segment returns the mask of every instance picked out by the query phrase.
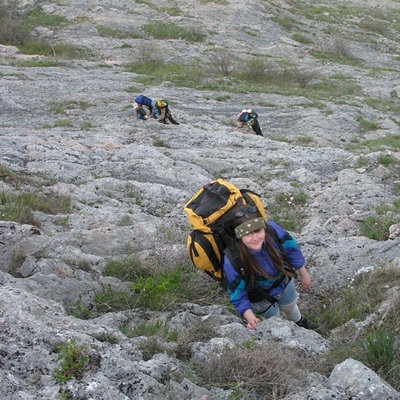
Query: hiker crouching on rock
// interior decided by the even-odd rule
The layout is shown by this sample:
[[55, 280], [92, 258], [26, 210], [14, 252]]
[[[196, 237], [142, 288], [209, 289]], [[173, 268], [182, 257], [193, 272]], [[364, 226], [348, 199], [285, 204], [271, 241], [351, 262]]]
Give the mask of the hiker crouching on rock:
[[172, 124], [179, 125], [177, 121], [173, 119], [172, 115], [169, 109], [168, 103], [164, 100], [153, 100], [150, 98], [143, 95], [140, 95], [136, 97], [133, 105], [135, 110], [137, 119], [142, 120], [146, 120], [150, 118], [156, 119], [161, 123], [167, 124], [167, 118]]
[[160, 122], [165, 124], [169, 123], [166, 121], [169, 120], [172, 124], [179, 125], [179, 123], [175, 120], [173, 118], [167, 101], [163, 100], [158, 100], [154, 102], [154, 118], [157, 118], [159, 123]]
[[154, 113], [153, 110], [154, 108], [152, 99], [143, 95], [140, 95], [135, 98], [135, 100], [133, 104], [137, 119], [142, 120], [146, 120], [153, 117]]
[[[241, 315], [247, 320], [247, 329], [254, 330], [260, 320], [256, 315], [266, 318], [280, 315], [280, 311], [284, 313], [287, 319], [306, 329], [313, 329], [305, 316], [300, 313], [297, 303], [298, 295], [296, 291], [293, 279], [297, 272], [303, 287], [307, 291], [311, 290], [312, 284], [310, 276], [304, 265], [305, 259], [295, 239], [286, 231], [273, 221], [265, 221], [255, 206], [246, 206], [235, 212], [234, 229], [236, 238], [235, 245], [238, 250], [240, 271], [236, 270], [225, 254], [223, 267], [228, 283], [228, 292], [230, 296], [230, 301], [237, 311]], [[275, 230], [280, 247], [273, 235], [268, 233], [271, 229]], [[285, 269], [285, 261], [290, 267]]]
[[256, 111], [252, 109], [246, 109], [248, 110], [243, 110], [237, 115], [238, 119], [237, 120], [238, 128], [241, 128], [246, 125], [247, 126], [251, 128], [257, 135], [263, 136], [263, 134], [258, 122], [258, 115]]

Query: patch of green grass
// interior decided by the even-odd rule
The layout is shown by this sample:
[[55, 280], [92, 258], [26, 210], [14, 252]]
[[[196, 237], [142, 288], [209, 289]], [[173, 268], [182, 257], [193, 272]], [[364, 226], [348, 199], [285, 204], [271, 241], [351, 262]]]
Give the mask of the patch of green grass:
[[120, 39], [125, 39], [129, 38], [134, 39], [138, 39], [142, 37], [139, 33], [131, 31], [124, 31], [116, 29], [102, 25], [97, 25], [96, 28], [99, 34], [104, 37], [110, 37]]
[[304, 15], [306, 18], [318, 21], [325, 22], [334, 23], [338, 23], [342, 22], [343, 17], [337, 9], [332, 7], [324, 6], [315, 6], [311, 5], [305, 10]]
[[[125, 310], [133, 308], [142, 307], [147, 309], [163, 311], [168, 310], [174, 310], [179, 303], [190, 300], [201, 304], [208, 303], [214, 298], [220, 296], [219, 291], [215, 288], [211, 288], [204, 280], [208, 278], [198, 274], [198, 270], [191, 266], [183, 266], [167, 267], [163, 266], [161, 270], [156, 268], [152, 267], [153, 271], [147, 271], [137, 278], [131, 286], [129, 290], [118, 290], [114, 287], [107, 285], [103, 286], [101, 290], [96, 293], [94, 301], [96, 309], [99, 313], [114, 311]], [[136, 270], [132, 274], [140, 274]]]
[[70, 212], [71, 201], [70, 197], [53, 194], [41, 195], [25, 192], [14, 194], [4, 192], [0, 194], [0, 215], [3, 220], [12, 221], [40, 226], [40, 224], [33, 215], [33, 211], [39, 211], [50, 214], [65, 213]]
[[11, 170], [3, 165], [0, 164], [0, 180], [4, 182], [10, 183], [16, 186], [18, 186], [22, 183], [27, 182], [29, 182], [31, 179], [26, 176], [19, 174], [15, 173]]
[[60, 119], [55, 122], [53, 126], [56, 127], [73, 127], [73, 122], [67, 119]]
[[93, 128], [94, 127], [96, 126], [89, 122], [84, 122], [80, 125], [80, 129], [83, 131], [87, 131]]
[[372, 98], [370, 97], [365, 99], [366, 104], [375, 109], [379, 111], [386, 112], [391, 112], [398, 115], [400, 114], [400, 104], [399, 100], [395, 98], [389, 99], [384, 99]]
[[162, 59], [151, 59], [149, 60], [137, 61], [125, 64], [124, 66], [127, 71], [136, 73], [141, 74], [149, 75], [153, 77], [162, 77], [162, 78], [171, 76], [173, 80], [176, 75], [184, 74], [185, 67], [180, 64], [168, 64], [164, 63]]
[[133, 220], [131, 216], [129, 215], [123, 215], [118, 222], [118, 225], [121, 226], [131, 226], [133, 224]]
[[164, 6], [160, 7], [156, 7], [159, 12], [163, 12], [169, 15], [170, 16], [179, 16], [183, 15], [183, 11], [178, 7], [180, 6]]
[[91, 307], [88, 306], [83, 304], [82, 302], [78, 302], [75, 306], [75, 307], [69, 310], [68, 309], [68, 314], [80, 319], [86, 320], [90, 318], [91, 314]]
[[344, 64], [348, 65], [361, 67], [362, 65], [360, 61], [354, 58], [344, 54], [339, 54], [332, 51], [326, 50], [313, 50], [312, 52], [311, 50], [311, 55], [318, 59], [329, 61], [335, 63]]
[[169, 271], [161, 272], [151, 277], [141, 277], [132, 285], [131, 289], [138, 297], [138, 305], [153, 310], [165, 310], [170, 308], [176, 304], [180, 298], [185, 298], [184, 288], [182, 282], [185, 278], [186, 271], [182, 267], [177, 267]]
[[335, 79], [325, 78], [314, 84], [308, 85], [306, 90], [303, 91], [304, 95], [309, 98], [318, 99], [328, 99], [337, 100], [341, 98], [345, 98], [355, 96], [361, 94], [362, 90], [360, 86], [355, 83], [345, 82]]
[[389, 230], [390, 226], [395, 224], [400, 221], [400, 214], [387, 212], [389, 213], [382, 215], [373, 215], [368, 217], [360, 223], [360, 230], [359, 234], [368, 238], [380, 241], [386, 241], [389, 237]]
[[53, 14], [48, 14], [43, 11], [42, 7], [38, 6], [32, 10], [26, 13], [23, 18], [23, 24], [32, 29], [38, 26], [42, 26], [50, 28], [58, 28], [67, 25], [69, 21], [64, 17]]
[[389, 149], [390, 150], [399, 150], [400, 148], [400, 135], [387, 135], [387, 136], [377, 139], [366, 140], [362, 142], [361, 141], [361, 145], [367, 147], [372, 151], [380, 151]]
[[396, 373], [395, 370], [400, 368], [399, 359], [399, 351], [400, 347], [396, 344], [396, 335], [395, 333], [384, 328], [380, 327], [375, 330], [368, 335], [366, 337], [363, 343], [363, 347], [366, 361], [368, 366], [375, 371], [381, 376], [391, 376], [395, 377]]
[[[373, 312], [375, 308], [379, 306], [384, 299], [388, 288], [387, 284], [390, 280], [390, 287], [400, 283], [400, 271], [390, 267], [377, 268], [371, 272], [366, 270], [355, 275], [349, 286], [339, 289], [329, 289], [318, 305], [319, 309], [318, 315], [320, 319], [321, 329], [326, 332], [342, 325], [346, 322], [352, 319], [360, 320]], [[399, 324], [399, 321], [392, 321], [393, 322]]]
[[72, 44], [66, 43], [58, 43], [50, 46], [52, 51], [51, 55], [52, 55], [57, 59], [86, 59], [92, 57], [94, 57], [94, 53], [89, 49], [76, 46]]
[[297, 22], [294, 18], [286, 17], [280, 17], [274, 16], [270, 18], [272, 19], [271, 20], [278, 24], [282, 27], [286, 29], [288, 31], [290, 31], [296, 28], [298, 24], [298, 20]]
[[230, 3], [226, 0], [200, 0], [200, 3], [205, 4], [211, 3], [225, 5], [229, 4]]
[[200, 66], [188, 67], [178, 64], [165, 64], [159, 60], [155, 60], [151, 62], [140, 62], [130, 63], [125, 66], [128, 71], [144, 75], [136, 78], [136, 81], [145, 85], [150, 84], [160, 84], [166, 80], [170, 81], [175, 85], [181, 87], [187, 87], [198, 88], [203, 86], [201, 84], [206, 75]]
[[114, 288], [110, 285], [105, 285], [94, 295], [94, 303], [96, 307], [97, 312], [101, 313], [105, 313], [115, 311], [128, 310], [137, 307], [138, 300], [136, 295], [130, 291], [126, 290], [118, 290]]
[[303, 35], [297, 33], [293, 33], [295, 34], [292, 34], [291, 39], [303, 44], [309, 44], [313, 43], [313, 41], [307, 37]]
[[88, 102], [84, 101], [76, 101], [70, 100], [72, 101], [55, 102], [51, 105], [50, 112], [54, 114], [65, 114], [70, 110], [78, 109], [82, 110], [86, 110], [91, 106]]
[[152, 22], [144, 25], [143, 30], [149, 35], [150, 35], [156, 39], [182, 39], [186, 40], [190, 42], [201, 42], [205, 39], [206, 35], [197, 31], [194, 29], [188, 29], [180, 26], [173, 23], [156, 21], [158, 22]]
[[119, 279], [123, 281], [128, 281], [132, 282], [136, 281], [140, 277], [149, 277], [149, 271], [144, 267], [140, 261], [134, 258], [127, 258], [122, 260], [112, 260], [108, 261], [103, 271], [102, 276], [112, 276]]
[[299, 232], [306, 222], [306, 216], [305, 207], [309, 198], [306, 193], [300, 190], [296, 193], [291, 194], [283, 193], [277, 193], [272, 201], [270, 201], [268, 208], [269, 209], [268, 213], [272, 216], [272, 219], [289, 231]]
[[170, 147], [167, 142], [161, 139], [157, 138], [153, 139], [153, 143], [152, 141], [154, 147], [161, 147], [166, 148]]
[[55, 61], [47, 60], [26, 60], [29, 61], [34, 61], [42, 63], [46, 63], [50, 65], [45, 64], [42, 66], [52, 66], [57, 65], [57, 61], [60, 59], [80, 59], [89, 57], [93, 56], [92, 52], [86, 49], [78, 47], [77, 46], [65, 43], [61, 43], [52, 45], [48, 42], [44, 40], [34, 38], [36, 39], [27, 39], [17, 46], [22, 54], [35, 55], [51, 56], [55, 58]]
[[387, 166], [393, 164], [395, 161], [396, 163], [396, 159], [393, 155], [387, 154], [381, 154], [383, 155], [379, 155], [377, 160], [379, 164]]
[[150, 84], [160, 84], [166, 80], [179, 87], [188, 87], [203, 90], [225, 91], [231, 93], [274, 93], [282, 95], [307, 97], [310, 101], [329, 100], [338, 103], [347, 102], [354, 97], [362, 94], [362, 89], [356, 83], [328, 77], [313, 83], [319, 76], [313, 71], [302, 71], [294, 67], [267, 63], [265, 60], [258, 59], [250, 60], [244, 63], [234, 63], [230, 57], [228, 52], [221, 56], [216, 65], [208, 63], [207, 67], [199, 65], [190, 67], [179, 64], [167, 64], [159, 58], [152, 58], [129, 63], [125, 65], [126, 70], [142, 75], [136, 78], [137, 82], [145, 85]]
[[309, 144], [313, 142], [313, 139], [309, 136], [303, 135], [302, 137], [301, 135], [296, 137], [296, 141], [301, 144], [305, 145]]
[[227, 95], [221, 95], [219, 96], [218, 96], [214, 99], [219, 102], [224, 102], [231, 99], [231, 96]]
[[39, 67], [54, 67], [58, 65], [57, 62], [50, 60], [24, 60], [16, 62], [16, 65], [20, 67], [30, 68]]
[[360, 132], [365, 132], [377, 130], [381, 128], [379, 124], [373, 121], [369, 121], [360, 115], [356, 119], [358, 123], [359, 121], [359, 126]]
[[21, 273], [20, 275], [19, 269], [23, 264], [26, 259], [26, 253], [19, 249], [15, 249], [12, 253], [10, 261], [9, 260], [8, 270], [11, 275], [17, 278], [21, 278]]

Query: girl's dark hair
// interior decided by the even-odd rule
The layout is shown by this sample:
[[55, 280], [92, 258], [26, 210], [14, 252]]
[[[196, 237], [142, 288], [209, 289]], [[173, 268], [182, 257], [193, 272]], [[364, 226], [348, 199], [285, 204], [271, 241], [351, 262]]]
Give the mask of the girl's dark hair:
[[[236, 239], [236, 245], [238, 250], [241, 263], [241, 272], [247, 282], [250, 289], [252, 288], [256, 276], [262, 276], [268, 279], [277, 278], [276, 276], [272, 276], [268, 274], [262, 269], [241, 239]], [[278, 250], [275, 246], [273, 240], [266, 231], [265, 239], [267, 252], [270, 256], [276, 269], [280, 272], [286, 275], [287, 273], [284, 267], [284, 262]], [[255, 211], [254, 207], [245, 206], [239, 209], [235, 212], [234, 227], [236, 227], [250, 219], [262, 217], [259, 211]]]

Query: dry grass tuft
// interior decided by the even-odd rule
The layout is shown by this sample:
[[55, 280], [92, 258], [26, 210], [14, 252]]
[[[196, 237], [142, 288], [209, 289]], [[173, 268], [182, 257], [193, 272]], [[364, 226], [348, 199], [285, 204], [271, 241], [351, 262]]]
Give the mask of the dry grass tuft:
[[305, 376], [302, 357], [292, 349], [287, 349], [276, 343], [269, 343], [261, 347], [257, 346], [251, 349], [245, 348], [226, 349], [222, 354], [212, 354], [206, 364], [195, 366], [201, 385], [207, 385], [229, 388], [235, 387], [236, 394], [242, 399], [251, 400], [266, 399], [275, 400], [282, 399], [286, 396], [304, 386]]

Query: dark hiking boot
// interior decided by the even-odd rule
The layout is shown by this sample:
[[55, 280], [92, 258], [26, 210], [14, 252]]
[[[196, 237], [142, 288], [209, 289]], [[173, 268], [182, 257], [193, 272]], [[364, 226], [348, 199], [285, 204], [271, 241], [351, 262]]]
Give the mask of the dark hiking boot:
[[308, 320], [303, 314], [301, 318], [296, 324], [298, 324], [297, 325], [306, 329], [314, 330], [318, 328], [318, 326], [314, 324], [309, 321]]
[[169, 116], [168, 118], [171, 123], [175, 125], [179, 125], [179, 123], [175, 120], [171, 117], [173, 116]]

